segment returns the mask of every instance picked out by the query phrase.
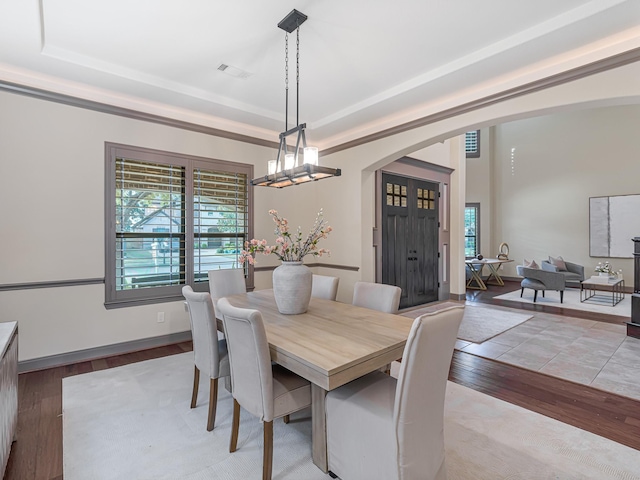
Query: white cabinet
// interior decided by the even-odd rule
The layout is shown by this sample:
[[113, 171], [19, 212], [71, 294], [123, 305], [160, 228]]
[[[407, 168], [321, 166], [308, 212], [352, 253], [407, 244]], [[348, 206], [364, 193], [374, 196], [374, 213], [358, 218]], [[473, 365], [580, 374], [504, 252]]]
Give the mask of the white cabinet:
[[18, 341], [17, 322], [0, 323], [0, 350], [2, 354], [0, 362], [0, 464], [2, 468], [0, 472], [0, 479], [4, 475], [12, 444], [15, 439], [17, 425], [18, 407]]

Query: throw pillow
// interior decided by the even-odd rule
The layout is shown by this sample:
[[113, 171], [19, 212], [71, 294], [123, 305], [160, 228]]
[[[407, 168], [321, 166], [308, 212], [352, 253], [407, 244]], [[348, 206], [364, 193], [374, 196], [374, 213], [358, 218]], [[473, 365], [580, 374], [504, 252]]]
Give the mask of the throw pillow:
[[567, 271], [566, 263], [565, 262], [561, 256], [560, 256], [556, 258], [549, 256], [549, 263], [557, 267], [559, 271]]
[[538, 264], [533, 260], [529, 262], [528, 260], [524, 259], [523, 266], [527, 268], [538, 269], [540, 268]]

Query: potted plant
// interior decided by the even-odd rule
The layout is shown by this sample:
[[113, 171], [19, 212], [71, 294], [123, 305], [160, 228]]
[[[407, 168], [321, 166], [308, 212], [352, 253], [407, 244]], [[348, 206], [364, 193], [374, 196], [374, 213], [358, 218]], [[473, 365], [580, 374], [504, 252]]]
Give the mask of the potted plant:
[[269, 245], [265, 239], [260, 240], [254, 239], [246, 242], [239, 259], [240, 263], [249, 262], [252, 266], [255, 262], [254, 253], [261, 253], [267, 255], [273, 254], [283, 263], [273, 271], [273, 287], [275, 300], [279, 311], [284, 314], [297, 314], [306, 312], [309, 304], [311, 293], [312, 273], [303, 263], [303, 258], [308, 255], [316, 257], [331, 253], [327, 250], [318, 247], [319, 240], [326, 237], [332, 230], [323, 217], [322, 209], [317, 215], [313, 226], [307, 236], [303, 236], [300, 226], [293, 234], [289, 229], [287, 219], [280, 216], [276, 210], [269, 210], [269, 215], [271, 215], [276, 225], [274, 233], [276, 238], [275, 245]]

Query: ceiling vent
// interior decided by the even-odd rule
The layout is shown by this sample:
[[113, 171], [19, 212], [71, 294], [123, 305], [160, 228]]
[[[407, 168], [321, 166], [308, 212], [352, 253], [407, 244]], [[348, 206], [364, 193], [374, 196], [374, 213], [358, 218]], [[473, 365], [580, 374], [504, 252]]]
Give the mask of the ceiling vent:
[[248, 78], [253, 75], [249, 72], [244, 71], [236, 67], [221, 63], [217, 68], [217, 70], [233, 77], [244, 79]]

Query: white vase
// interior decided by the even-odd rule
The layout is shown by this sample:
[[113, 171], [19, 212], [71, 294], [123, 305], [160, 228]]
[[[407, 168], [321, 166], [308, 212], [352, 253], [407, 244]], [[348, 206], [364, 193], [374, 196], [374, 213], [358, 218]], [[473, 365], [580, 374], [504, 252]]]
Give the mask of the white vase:
[[599, 276], [604, 277], [609, 277], [610, 275], [609, 273], [603, 272], [599, 272]]
[[312, 271], [301, 262], [284, 262], [273, 271], [273, 288], [275, 300], [280, 313], [285, 314], [298, 314], [306, 312], [310, 301], [312, 284]]

